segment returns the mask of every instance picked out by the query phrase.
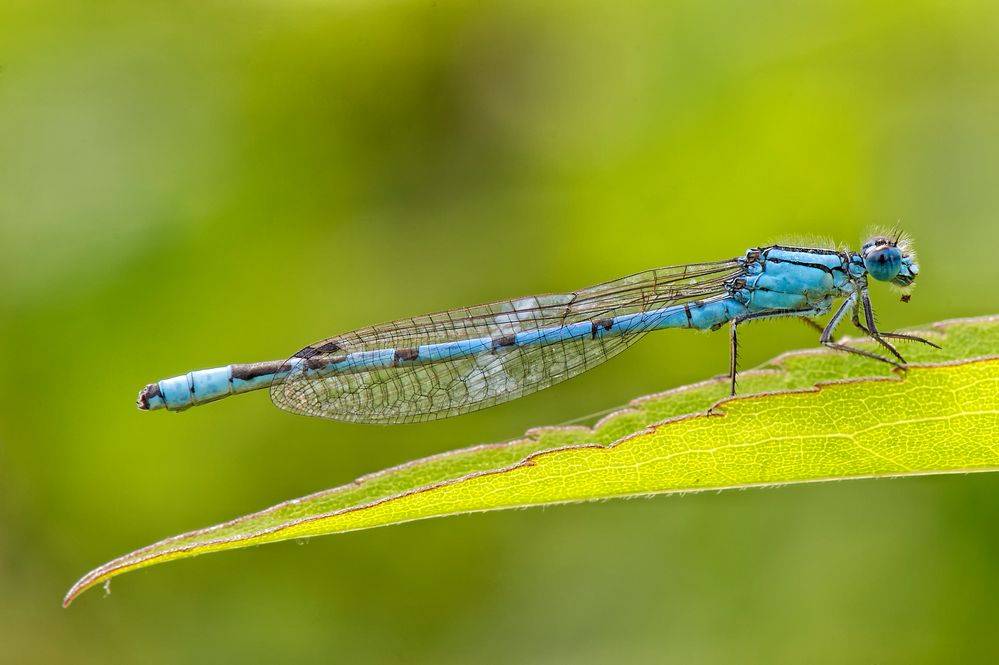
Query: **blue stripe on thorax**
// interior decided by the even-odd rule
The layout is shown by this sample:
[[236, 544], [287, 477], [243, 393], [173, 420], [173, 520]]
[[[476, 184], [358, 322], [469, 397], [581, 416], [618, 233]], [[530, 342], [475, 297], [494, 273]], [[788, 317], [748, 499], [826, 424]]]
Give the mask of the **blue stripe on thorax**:
[[810, 252], [798, 249], [772, 248], [764, 252], [758, 263], [745, 277], [745, 288], [740, 291], [739, 297], [752, 312], [764, 312], [776, 310], [797, 310], [824, 306], [825, 301], [832, 297], [843, 295], [849, 290], [848, 260], [844, 255], [830, 251]]
[[802, 264], [820, 265], [830, 269], [845, 267], [844, 255], [831, 250], [819, 250], [809, 251], [803, 248], [786, 248], [777, 246], [768, 249], [763, 253], [762, 260], [765, 261], [769, 260]]

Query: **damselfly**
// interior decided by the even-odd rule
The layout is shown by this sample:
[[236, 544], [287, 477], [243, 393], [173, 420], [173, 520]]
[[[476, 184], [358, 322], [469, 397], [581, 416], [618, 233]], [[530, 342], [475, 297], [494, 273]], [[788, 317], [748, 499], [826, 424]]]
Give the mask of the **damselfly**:
[[[628, 347], [649, 331], [668, 328], [712, 329], [729, 325], [731, 393], [735, 394], [739, 326], [751, 320], [801, 316], [821, 330], [820, 344], [904, 368], [905, 360], [889, 339], [936, 344], [914, 335], [878, 332], [868, 291], [868, 277], [900, 287], [905, 302], [919, 269], [910, 242], [899, 235], [879, 235], [866, 242], [858, 252], [839, 249], [779, 245], [750, 249], [742, 256], [722, 261], [657, 268], [574, 292], [534, 296], [445, 311], [356, 330], [307, 346], [289, 359], [200, 370], [147, 385], [139, 394], [138, 408], [180, 410], [235, 394], [268, 388], [274, 405], [294, 413], [354, 422], [393, 423], [424, 421], [457, 415], [522, 397], [584, 372]], [[849, 314], [854, 325], [879, 344], [886, 356], [833, 341], [834, 329]], [[843, 299], [824, 328], [810, 318], [831, 312], [837, 299]]]

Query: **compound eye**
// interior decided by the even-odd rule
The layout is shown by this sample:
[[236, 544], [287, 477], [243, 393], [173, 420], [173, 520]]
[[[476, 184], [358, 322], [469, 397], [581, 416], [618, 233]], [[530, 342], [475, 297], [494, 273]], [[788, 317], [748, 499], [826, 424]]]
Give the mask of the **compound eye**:
[[889, 281], [897, 277], [901, 269], [902, 253], [896, 246], [879, 246], [870, 248], [863, 256], [863, 262], [869, 274], [878, 281]]

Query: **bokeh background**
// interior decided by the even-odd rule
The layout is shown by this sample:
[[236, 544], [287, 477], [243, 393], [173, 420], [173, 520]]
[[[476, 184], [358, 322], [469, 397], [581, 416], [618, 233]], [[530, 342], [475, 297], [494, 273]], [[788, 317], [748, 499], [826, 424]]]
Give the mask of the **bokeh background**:
[[[62, 611], [60, 597], [75, 579], [99, 563], [169, 535], [206, 526], [427, 454], [516, 436], [727, 370], [726, 336], [675, 332], [654, 335], [602, 368], [545, 393], [451, 421], [391, 428], [341, 424], [288, 416], [258, 393], [179, 415], [137, 412], [132, 401], [142, 384], [197, 368], [283, 357], [318, 339], [370, 323], [505, 297], [580, 287], [649, 267], [729, 257], [789, 234], [818, 234], [856, 245], [869, 225], [901, 223], [921, 248], [923, 276], [908, 306], [882, 288], [874, 293], [884, 328], [998, 312], [996, 252], [999, 235], [999, 5], [991, 2], [632, 2], [219, 0], [85, 3], [5, 0], [0, 7], [0, 661], [13, 663], [206, 662], [524, 663], [983, 662], [996, 658], [999, 475], [839, 483], [465, 516], [203, 557], [129, 574]], [[816, 341], [814, 332], [791, 320], [752, 326], [744, 333], [744, 366]]]

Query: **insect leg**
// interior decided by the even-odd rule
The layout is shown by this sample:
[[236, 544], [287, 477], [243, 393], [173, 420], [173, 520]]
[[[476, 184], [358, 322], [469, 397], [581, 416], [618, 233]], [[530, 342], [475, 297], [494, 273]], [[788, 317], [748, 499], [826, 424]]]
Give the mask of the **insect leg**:
[[[903, 369], [903, 365], [888, 358], [865, 350], [855, 348], [845, 344], [834, 342], [832, 338], [833, 331], [849, 310], [853, 309], [853, 316], [857, 318], [858, 296], [854, 291], [837, 310], [827, 324], [820, 338], [820, 342], [824, 347], [840, 350], [883, 362]], [[870, 317], [873, 319], [873, 312]]]
[[746, 322], [754, 320], [794, 316], [795, 317], [805, 317], [806, 322], [815, 323], [806, 317], [820, 315], [819, 311], [813, 308], [804, 308], [802, 309], [788, 309], [749, 313], [733, 318], [730, 323], [730, 367], [731, 395], [736, 395], [736, 384], [738, 352], [737, 327]]

